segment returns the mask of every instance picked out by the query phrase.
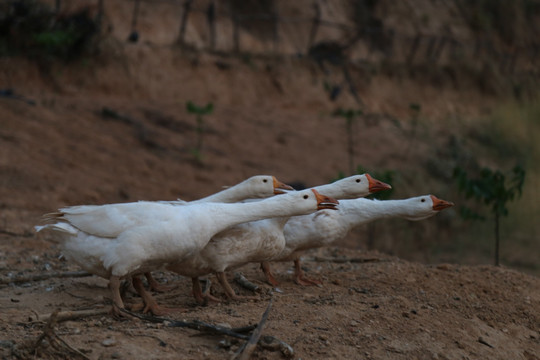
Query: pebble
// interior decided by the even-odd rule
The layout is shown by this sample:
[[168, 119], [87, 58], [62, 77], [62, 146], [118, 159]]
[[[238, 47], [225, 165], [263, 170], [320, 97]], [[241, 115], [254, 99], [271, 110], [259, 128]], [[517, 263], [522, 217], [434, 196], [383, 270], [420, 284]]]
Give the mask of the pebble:
[[108, 347], [112, 346], [116, 344], [116, 340], [112, 338], [108, 338], [104, 340], [103, 340], [101, 344], [106, 347]]

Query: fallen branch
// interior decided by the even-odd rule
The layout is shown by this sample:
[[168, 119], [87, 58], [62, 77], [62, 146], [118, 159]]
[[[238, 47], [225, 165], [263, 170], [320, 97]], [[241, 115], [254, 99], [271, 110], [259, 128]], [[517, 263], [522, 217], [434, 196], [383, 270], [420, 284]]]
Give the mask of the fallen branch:
[[379, 258], [341, 258], [321, 257], [315, 257], [311, 259], [308, 259], [308, 261], [321, 262], [345, 263], [349, 262], [352, 263], [357, 263], [378, 262], [382, 262], [383, 260]]
[[31, 354], [35, 354], [37, 350], [41, 345], [44, 339], [48, 339], [49, 343], [57, 350], [61, 350], [61, 346], [58, 345], [58, 343], [63, 346], [69, 351], [77, 355], [86, 360], [89, 360], [89, 358], [81, 352], [71, 346], [61, 338], [54, 332], [54, 328], [58, 322], [58, 318], [61, 313], [60, 309], [57, 309], [50, 315], [44, 329], [42, 334], [38, 337], [36, 341], [31, 348], [30, 351]]
[[55, 322], [62, 322], [64, 321], [80, 319], [93, 316], [109, 314], [110, 308], [101, 308], [97, 309], [74, 311], [56, 311], [50, 314], [36, 315], [35, 319], [31, 317], [29, 318], [31, 322], [38, 322], [49, 321], [54, 315], [55, 319]]
[[[204, 332], [208, 334], [220, 334], [243, 340], [249, 340], [251, 336], [243, 334], [257, 328], [255, 325], [246, 326], [232, 329], [206, 323], [199, 321], [188, 322], [159, 317], [142, 315], [123, 309], [120, 310], [129, 315], [142, 320], [154, 323], [161, 323], [168, 327], [177, 327], [188, 328]], [[292, 347], [283, 341], [272, 336], [268, 335], [258, 341], [258, 344], [264, 348], [271, 351], [280, 351], [287, 357], [291, 357], [294, 355], [294, 351]]]
[[245, 360], [249, 360], [259, 341], [263, 329], [271, 308], [273, 299], [271, 298], [269, 303], [258, 324], [256, 329], [253, 332], [250, 338], [237, 352], [232, 359]]
[[191, 322], [176, 320], [160, 317], [143, 315], [136, 313], [130, 311], [126, 309], [119, 309], [123, 312], [129, 315], [139, 319], [154, 323], [161, 323], [168, 327], [175, 327], [188, 328], [209, 333], [226, 335], [237, 338], [246, 340], [249, 339], [249, 336], [234, 332], [233, 330], [228, 328], [216, 325], [209, 324], [201, 321], [196, 320]]
[[70, 271], [66, 272], [51, 272], [35, 274], [29, 274], [12, 277], [0, 277], [0, 284], [21, 283], [31, 282], [44, 280], [52, 278], [57, 278], [80, 277], [87, 277], [93, 275], [89, 273], [84, 271]]
[[241, 286], [247, 289], [256, 292], [259, 288], [259, 286], [251, 282], [240, 273], [236, 272], [234, 275], [234, 281], [240, 285]]

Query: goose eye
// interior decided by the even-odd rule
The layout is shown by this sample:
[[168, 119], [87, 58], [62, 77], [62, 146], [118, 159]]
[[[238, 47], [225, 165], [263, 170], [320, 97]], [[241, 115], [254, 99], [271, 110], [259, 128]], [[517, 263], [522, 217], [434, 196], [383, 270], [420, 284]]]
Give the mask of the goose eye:
[[266, 183], [269, 181], [267, 179], [263, 179], [263, 182]]
[[356, 179], [356, 182], [359, 183], [361, 182], [361, 179]]
[[423, 198], [422, 197], [421, 202], [425, 202], [425, 199]]
[[304, 195], [303, 197], [304, 199], [308, 199], [310, 197], [308, 195]]

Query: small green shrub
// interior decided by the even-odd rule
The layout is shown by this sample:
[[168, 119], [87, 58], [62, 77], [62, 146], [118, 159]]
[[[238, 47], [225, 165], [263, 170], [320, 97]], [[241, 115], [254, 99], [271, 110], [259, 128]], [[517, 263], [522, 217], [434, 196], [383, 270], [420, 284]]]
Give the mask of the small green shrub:
[[[508, 176], [499, 170], [492, 170], [488, 168], [483, 168], [477, 177], [473, 178], [469, 177], [468, 173], [461, 167], [456, 167], [454, 171], [454, 178], [456, 179], [459, 191], [463, 193], [467, 199], [471, 198], [478, 202], [491, 207], [491, 211], [494, 217], [495, 233], [495, 265], [499, 266], [499, 225], [500, 217], [508, 215], [507, 203], [522, 195], [522, 189], [525, 177], [525, 171], [522, 166], [516, 165], [512, 170]], [[472, 220], [485, 220], [484, 216], [468, 207], [462, 206], [460, 213], [465, 219]]]
[[203, 142], [203, 138], [205, 131], [205, 126], [204, 115], [210, 115], [213, 111], [213, 104], [209, 103], [205, 106], [199, 106], [195, 105], [191, 100], [186, 103], [186, 108], [187, 112], [196, 116], [196, 129], [195, 127], [197, 138], [195, 147], [191, 151], [192, 154], [197, 162], [197, 163], [202, 164], [203, 160], [202, 153]]

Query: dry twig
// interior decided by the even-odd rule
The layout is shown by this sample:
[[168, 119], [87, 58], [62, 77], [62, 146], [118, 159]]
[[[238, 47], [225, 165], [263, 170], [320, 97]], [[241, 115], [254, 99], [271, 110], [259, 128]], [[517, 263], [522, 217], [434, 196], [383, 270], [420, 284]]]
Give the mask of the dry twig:
[[249, 360], [259, 341], [261, 335], [266, 321], [269, 315], [273, 300], [273, 298], [271, 298], [268, 305], [259, 322], [256, 329], [253, 332], [250, 338], [237, 352], [233, 357], [232, 360], [238, 359], [239, 360]]
[[259, 288], [259, 286], [249, 281], [243, 274], [236, 272], [234, 275], [234, 281], [240, 285], [241, 286], [247, 289], [256, 292]]
[[382, 259], [378, 258], [343, 258], [321, 257], [315, 257], [310, 261], [319, 262], [323, 262], [344, 263], [348, 263], [346, 262], [355, 263], [378, 262], [384, 261]]
[[80, 277], [87, 277], [93, 275], [89, 273], [84, 271], [70, 271], [66, 272], [53, 272], [33, 274], [29, 274], [13, 277], [0, 277], [0, 284], [21, 283], [31, 282], [44, 280], [52, 278], [57, 278]]
[[71, 346], [61, 338], [54, 332], [54, 328], [58, 321], [58, 317], [60, 313], [60, 309], [57, 309], [49, 316], [47, 324], [46, 324], [42, 334], [39, 336], [31, 348], [30, 352], [35, 354], [37, 350], [42, 344], [43, 340], [47, 339], [53, 348], [60, 350], [62, 346], [70, 352], [86, 360], [89, 360], [89, 358], [81, 352]]
[[[243, 340], [249, 340], [251, 336], [243, 334], [257, 328], [252, 325], [231, 329], [198, 321], [188, 322], [169, 319], [167, 318], [141, 315], [124, 309], [120, 311], [137, 318], [154, 323], [162, 323], [168, 327], [178, 327], [189, 328], [207, 333], [208, 334], [220, 334]], [[275, 351], [279, 350], [287, 357], [291, 357], [294, 355], [294, 351], [292, 347], [283, 341], [272, 336], [267, 335], [261, 338], [257, 343], [267, 350]]]
[[86, 310], [74, 311], [56, 311], [50, 314], [37, 315], [37, 313], [35, 318], [30, 317], [30, 321], [34, 322], [38, 322], [49, 321], [54, 315], [55, 319], [55, 322], [60, 322], [84, 318], [99, 315], [104, 315], [109, 313], [110, 308], [101, 308], [97, 309]]

